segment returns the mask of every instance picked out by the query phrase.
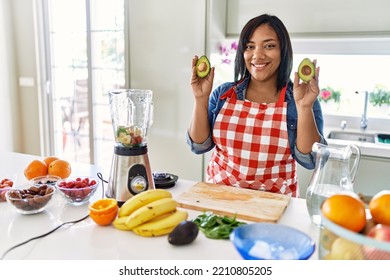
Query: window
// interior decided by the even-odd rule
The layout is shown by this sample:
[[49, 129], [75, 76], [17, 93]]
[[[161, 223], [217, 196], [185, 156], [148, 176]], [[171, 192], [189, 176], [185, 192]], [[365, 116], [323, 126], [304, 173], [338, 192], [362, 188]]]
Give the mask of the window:
[[304, 57], [308, 57], [312, 59], [316, 58], [320, 67], [320, 85], [322, 89], [331, 89], [336, 92], [340, 93], [340, 97], [339, 102], [327, 101], [329, 102], [321, 101], [324, 114], [335, 115], [343, 115], [355, 117], [359, 117], [363, 114], [365, 98], [365, 91], [370, 93], [369, 103], [367, 110], [369, 118], [390, 118], [390, 104], [377, 105], [374, 101], [375, 93], [379, 90], [388, 92], [390, 97], [390, 81], [388, 78], [390, 74], [389, 66], [390, 60], [390, 39], [386, 37], [351, 37], [342, 38], [292, 38], [292, 42], [294, 51], [294, 69], [297, 69], [299, 63]]
[[[320, 101], [325, 115], [326, 114], [343, 115], [360, 117], [363, 113], [365, 98], [365, 92], [369, 91], [369, 101], [367, 111], [369, 117], [382, 118], [390, 118], [390, 103], [378, 105], [375, 101], [374, 94], [380, 90], [388, 92], [390, 97], [390, 81], [388, 77], [390, 74], [388, 66], [390, 62], [390, 55], [342, 55], [332, 54], [328, 55], [318, 54], [312, 54], [302, 55], [294, 55], [294, 69], [297, 69], [299, 63], [304, 57], [308, 57], [312, 59], [316, 58], [320, 67], [320, 86], [322, 90], [326, 90], [330, 93], [329, 97], [321, 98], [322, 93], [320, 93]], [[339, 98], [332, 99], [338, 92], [340, 94]]]
[[126, 83], [125, 78], [125, 15], [124, 0], [70, 0], [66, 1], [42, 0], [44, 29], [45, 47], [46, 76], [49, 97], [47, 101], [49, 110], [48, 115], [50, 127], [49, 131], [51, 147], [50, 154], [59, 155], [67, 160], [98, 164], [103, 167], [110, 166], [111, 159], [113, 146], [114, 139], [108, 102], [108, 90], [114, 88], [124, 88]]

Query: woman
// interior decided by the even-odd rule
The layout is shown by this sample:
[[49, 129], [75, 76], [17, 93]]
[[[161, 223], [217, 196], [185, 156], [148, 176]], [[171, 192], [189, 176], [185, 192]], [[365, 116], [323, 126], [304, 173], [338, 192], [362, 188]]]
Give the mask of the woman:
[[250, 20], [244, 27], [240, 35], [235, 62], [235, 81], [222, 84], [211, 93], [214, 76], [214, 68], [212, 68], [208, 76], [204, 78], [197, 77], [195, 67], [198, 56], [193, 57], [191, 85], [195, 99], [192, 120], [187, 133], [187, 141], [194, 153], [199, 154], [209, 151], [214, 148], [207, 170], [207, 181], [215, 183], [280, 193], [298, 197], [299, 193], [296, 171], [296, 162], [308, 169], [315, 168], [315, 158], [311, 151], [313, 143], [318, 142], [326, 144], [323, 134], [323, 119], [320, 105], [317, 99], [319, 92], [318, 80], [319, 76], [319, 67], [315, 68], [315, 75], [308, 83], [302, 83], [295, 72], [294, 85], [290, 79], [293, 55], [289, 35], [283, 23], [275, 16], [264, 14]]

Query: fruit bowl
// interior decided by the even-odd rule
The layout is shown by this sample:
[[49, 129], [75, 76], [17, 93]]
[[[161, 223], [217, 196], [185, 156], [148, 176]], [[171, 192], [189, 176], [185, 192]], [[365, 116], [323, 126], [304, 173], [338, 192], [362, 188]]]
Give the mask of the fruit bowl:
[[249, 260], [304, 260], [309, 258], [313, 253], [315, 249], [315, 243], [308, 235], [298, 230], [288, 226], [270, 223], [254, 223], [241, 226], [237, 228], [231, 233], [230, 238], [235, 247], [244, 259]]
[[43, 176], [39, 176], [34, 178], [30, 180], [31, 185], [39, 186], [45, 184], [54, 186], [60, 182], [62, 180], [61, 177], [52, 175], [47, 175]]
[[76, 178], [69, 178], [58, 183], [56, 187], [59, 192], [67, 202], [73, 205], [81, 205], [89, 201], [91, 197], [95, 192], [99, 186], [99, 182], [97, 179], [90, 177], [78, 177]]
[[347, 260], [370, 260], [381, 259], [390, 260], [390, 242], [378, 240], [361, 233], [356, 233], [340, 226], [334, 223], [322, 215], [323, 223], [323, 228], [320, 229], [319, 248], [319, 259], [326, 260], [333, 259], [338, 260], [342, 259]]
[[6, 199], [8, 203], [15, 207], [16, 211], [22, 214], [35, 214], [44, 211], [48, 205], [52, 198], [55, 191], [55, 187], [50, 185], [43, 184], [39, 186], [24, 186], [13, 188], [6, 193]]

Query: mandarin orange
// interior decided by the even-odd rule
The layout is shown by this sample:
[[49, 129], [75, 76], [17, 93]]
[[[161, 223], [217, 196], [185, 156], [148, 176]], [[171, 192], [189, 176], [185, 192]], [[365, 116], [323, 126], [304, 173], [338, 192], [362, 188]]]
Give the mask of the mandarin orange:
[[355, 232], [359, 232], [363, 230], [366, 224], [366, 213], [364, 203], [357, 197], [347, 194], [334, 194], [323, 202], [321, 209], [324, 216], [333, 222], [345, 228]]
[[370, 200], [369, 205], [369, 209], [373, 219], [375, 223], [380, 224], [382, 224], [390, 226], [390, 190], [385, 190], [378, 193]]
[[43, 159], [43, 160], [46, 164], [48, 167], [54, 160], [58, 160], [60, 158], [53, 156], [49, 156]]
[[40, 160], [33, 160], [28, 164], [24, 170], [24, 174], [26, 178], [26, 179], [30, 180], [34, 178], [39, 176], [43, 176], [47, 175], [48, 169], [48, 167], [45, 162], [44, 162]]
[[50, 164], [48, 168], [48, 173], [49, 175], [53, 175], [61, 177], [63, 179], [67, 178], [70, 176], [72, 169], [71, 170], [71, 165], [68, 161], [60, 159], [57, 159], [50, 163]]

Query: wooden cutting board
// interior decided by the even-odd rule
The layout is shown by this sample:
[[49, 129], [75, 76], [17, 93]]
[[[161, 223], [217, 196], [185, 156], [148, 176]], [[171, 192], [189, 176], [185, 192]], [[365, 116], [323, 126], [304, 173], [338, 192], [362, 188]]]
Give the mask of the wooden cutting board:
[[275, 223], [279, 221], [290, 201], [290, 197], [285, 195], [268, 192], [229, 186], [213, 184], [203, 182], [199, 182], [183, 193], [176, 198], [179, 207], [201, 211], [212, 211], [214, 214], [232, 216], [236, 214], [238, 218], [250, 221], [259, 222], [271, 222]]

